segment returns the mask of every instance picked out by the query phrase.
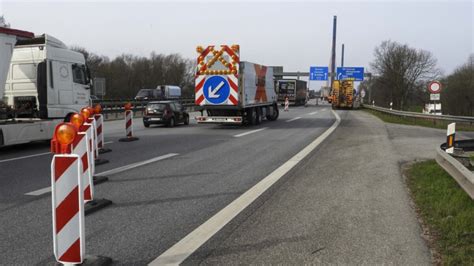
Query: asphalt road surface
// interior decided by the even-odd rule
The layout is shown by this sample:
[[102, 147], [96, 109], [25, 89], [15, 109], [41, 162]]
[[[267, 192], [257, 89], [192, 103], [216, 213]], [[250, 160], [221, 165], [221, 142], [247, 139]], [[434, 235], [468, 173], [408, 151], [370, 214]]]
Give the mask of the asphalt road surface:
[[[105, 132], [107, 147], [114, 151], [100, 156], [111, 161], [107, 164], [97, 166], [96, 174], [152, 159], [157, 161], [121, 172], [109, 175], [110, 181], [96, 186], [96, 197], [111, 199], [114, 204], [86, 217], [86, 253], [111, 257], [118, 264], [147, 264], [246, 191], [306, 146], [333, 124], [335, 119], [329, 106], [292, 107], [289, 112], [282, 112], [277, 122], [264, 121], [259, 127], [238, 127], [194, 124], [170, 128], [159, 126], [144, 128], [139, 118], [135, 120], [135, 134], [141, 140], [128, 143], [117, 142], [124, 134], [123, 121], [106, 122]], [[44, 264], [54, 261], [52, 247], [51, 198], [49, 193], [51, 156], [48, 152], [49, 143], [38, 143], [5, 148], [0, 151], [0, 221], [1, 225], [0, 261], [5, 264]], [[159, 160], [161, 156], [170, 156], [166, 159]]]
[[[431, 264], [430, 253], [422, 237], [400, 170], [400, 165], [411, 160], [434, 158], [436, 146], [445, 140], [445, 130], [388, 124], [362, 111], [337, 111], [342, 121], [332, 134], [298, 164], [188, 257], [183, 264], [411, 264]], [[170, 128], [158, 126], [145, 129], [139, 119], [135, 119], [135, 134], [141, 140], [124, 144], [117, 140], [124, 136], [123, 121], [107, 122], [105, 132], [107, 147], [114, 151], [100, 156], [111, 162], [97, 167], [96, 173], [109, 173], [110, 181], [96, 186], [96, 197], [113, 200], [112, 205], [86, 217], [86, 254], [111, 257], [118, 265], [146, 265], [172, 249], [187, 236], [191, 235], [212, 217], [281, 167], [335, 124], [335, 116], [329, 106], [291, 107], [289, 112], [282, 112], [277, 122], [266, 121], [255, 127], [236, 127], [194, 124]], [[48, 143], [37, 143], [0, 149], [0, 264], [49, 264], [54, 262], [52, 238], [50, 183], [50, 156]], [[474, 134], [458, 133], [459, 138], [474, 137]]]

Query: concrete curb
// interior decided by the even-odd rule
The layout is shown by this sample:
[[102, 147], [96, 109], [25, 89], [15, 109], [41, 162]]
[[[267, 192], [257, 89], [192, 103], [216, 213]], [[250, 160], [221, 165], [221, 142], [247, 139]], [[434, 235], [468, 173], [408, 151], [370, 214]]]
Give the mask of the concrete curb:
[[461, 164], [461, 163], [438, 147], [437, 146], [437, 151], [436, 162], [456, 180], [456, 181], [470, 197], [474, 200], [474, 173], [469, 170]]

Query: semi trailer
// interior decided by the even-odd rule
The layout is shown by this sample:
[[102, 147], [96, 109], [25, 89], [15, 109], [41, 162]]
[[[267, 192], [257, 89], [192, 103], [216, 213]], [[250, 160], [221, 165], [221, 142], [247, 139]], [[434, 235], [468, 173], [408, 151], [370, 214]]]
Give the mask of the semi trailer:
[[306, 104], [308, 99], [308, 95], [307, 82], [302, 80], [292, 79], [286, 79], [277, 81], [278, 95], [278, 102], [282, 105], [284, 105], [285, 99], [287, 96], [290, 105], [302, 105]]
[[199, 46], [197, 49], [198, 56], [195, 80], [195, 103], [202, 115], [196, 117], [197, 123], [238, 124], [255, 125], [260, 124], [263, 119], [271, 121], [277, 120], [279, 114], [277, 96], [274, 85], [273, 74], [273, 68], [249, 62], [240, 61], [239, 50], [239, 45], [234, 45], [230, 46], [226, 45], [216, 46], [211, 45], [205, 48]]
[[333, 85], [331, 93], [332, 97], [332, 101], [331, 101], [333, 109], [341, 109], [339, 108], [351, 109], [353, 108], [354, 100], [354, 81], [352, 80], [334, 80]]
[[90, 97], [91, 79], [82, 54], [71, 50], [61, 41], [47, 34], [36, 36], [30, 32], [12, 29], [3, 25], [0, 29], [0, 147], [34, 141], [51, 139], [55, 126], [61, 122], [68, 116], [86, 106], [90, 104]]

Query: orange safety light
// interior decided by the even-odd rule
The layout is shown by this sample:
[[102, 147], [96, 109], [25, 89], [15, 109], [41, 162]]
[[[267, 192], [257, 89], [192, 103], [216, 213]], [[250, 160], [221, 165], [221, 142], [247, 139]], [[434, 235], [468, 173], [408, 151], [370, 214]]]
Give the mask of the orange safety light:
[[71, 146], [70, 146], [73, 142], [77, 135], [77, 130], [76, 128], [73, 124], [65, 122], [67, 123], [62, 123], [56, 126], [52, 141], [51, 140], [52, 147], [52, 151], [55, 153], [63, 153], [61, 154], [70, 153], [71, 151]]
[[95, 114], [94, 110], [95, 112], [94, 108], [93, 108], [89, 106], [89, 107], [86, 108], [88, 109], [90, 113], [90, 117], [91, 117]]
[[132, 107], [131, 103], [126, 103], [124, 106], [125, 110], [128, 111], [132, 109]]
[[100, 104], [96, 104], [94, 108], [94, 113], [97, 114], [101, 114], [102, 112], [102, 108]]
[[81, 109], [81, 114], [83, 117], [86, 122], [88, 118], [92, 115], [89, 108], [87, 107], [85, 107]]
[[80, 129], [80, 128], [83, 124], [85, 120], [84, 119], [83, 115], [76, 113], [75, 113], [71, 116], [70, 120], [71, 124], [72, 124], [77, 128], [75, 129]]

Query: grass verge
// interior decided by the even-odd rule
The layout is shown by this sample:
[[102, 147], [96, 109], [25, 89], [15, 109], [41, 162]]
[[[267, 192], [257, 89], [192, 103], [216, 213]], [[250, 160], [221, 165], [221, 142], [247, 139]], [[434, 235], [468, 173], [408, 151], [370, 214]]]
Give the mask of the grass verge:
[[423, 222], [423, 226], [430, 232], [430, 238], [434, 248], [441, 257], [440, 263], [444, 265], [474, 265], [474, 202], [459, 186], [454, 179], [433, 160], [413, 164], [406, 172], [408, 186], [420, 217]]
[[[375, 110], [363, 108], [363, 110], [376, 116], [385, 122], [390, 123], [421, 126], [433, 128], [446, 129], [449, 122], [443, 121], [438, 121], [434, 122], [430, 120], [423, 119], [417, 118], [418, 119], [408, 117], [404, 117], [392, 115], [380, 112]], [[461, 131], [474, 131], [474, 125], [472, 126], [456, 123], [456, 130]]]

